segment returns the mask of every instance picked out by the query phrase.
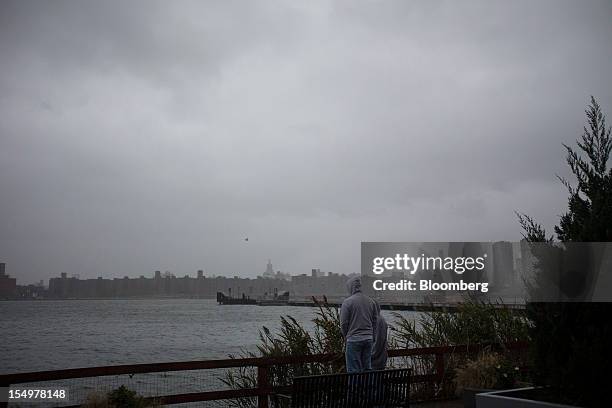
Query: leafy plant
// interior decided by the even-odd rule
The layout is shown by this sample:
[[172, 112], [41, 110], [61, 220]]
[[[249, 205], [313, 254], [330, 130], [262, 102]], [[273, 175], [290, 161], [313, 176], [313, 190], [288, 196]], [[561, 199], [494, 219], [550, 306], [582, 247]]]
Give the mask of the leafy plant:
[[408, 348], [468, 344], [493, 343], [503, 344], [510, 342], [528, 339], [529, 321], [524, 315], [514, 310], [492, 303], [485, 303], [474, 300], [469, 300], [459, 305], [456, 313], [450, 313], [438, 311], [430, 311], [422, 313], [418, 320], [413, 320], [401, 314], [395, 313], [394, 335], [400, 347]]
[[107, 397], [110, 406], [120, 408], [143, 408], [152, 406], [154, 403], [149, 402], [139, 395], [134, 391], [129, 389], [122, 384], [120, 387], [108, 393]]
[[520, 370], [518, 366], [514, 364], [506, 357], [501, 354], [485, 350], [478, 355], [475, 359], [467, 361], [465, 365], [456, 369], [455, 381], [457, 392], [461, 392], [464, 388], [487, 389], [504, 389], [513, 387], [518, 381], [520, 374]]
[[148, 408], [159, 407], [163, 406], [156, 401], [146, 399], [139, 395], [135, 391], [128, 389], [125, 385], [121, 385], [120, 387], [111, 391], [104, 395], [99, 393], [92, 393], [88, 395], [86, 401], [82, 406], [86, 408]]

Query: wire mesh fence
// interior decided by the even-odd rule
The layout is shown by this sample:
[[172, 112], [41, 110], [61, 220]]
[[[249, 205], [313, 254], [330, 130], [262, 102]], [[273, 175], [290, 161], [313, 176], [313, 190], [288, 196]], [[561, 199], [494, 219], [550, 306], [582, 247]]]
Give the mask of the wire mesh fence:
[[[221, 368], [215, 369], [127, 374], [67, 379], [16, 384], [11, 387], [17, 389], [29, 388], [64, 389], [68, 390], [68, 399], [61, 401], [42, 401], [36, 402], [36, 406], [47, 407], [53, 407], [83, 405], [90, 401], [100, 401], [110, 392], [122, 386], [144, 398], [153, 398], [166, 395], [196, 393], [211, 391], [229, 390], [232, 388], [223, 381], [229, 376], [234, 375], [240, 368]], [[196, 403], [179, 404], [176, 406], [228, 406], [228, 402], [205, 401]], [[21, 406], [25, 403], [14, 403], [7, 405], [11, 407]]]
[[[104, 406], [94, 403], [106, 397], [108, 393], [122, 386], [142, 397], [165, 404], [172, 403], [179, 407], [227, 407], [250, 408], [258, 406], [258, 396], [264, 398], [273, 390], [290, 387], [295, 377], [338, 373], [343, 371], [343, 356], [333, 355], [311, 355], [268, 358], [239, 359], [92, 368], [43, 373], [33, 373], [0, 376], [0, 385], [22, 388], [32, 387], [49, 389], [58, 388], [68, 389], [68, 400], [54, 402], [50, 401], [38, 402], [35, 406], [48, 407], [71, 406]], [[410, 389], [411, 400], [427, 400], [447, 398], [455, 393], [454, 370], [489, 346], [483, 345], [459, 346], [415, 349], [390, 350], [387, 368], [408, 368], [412, 369]], [[512, 347], [497, 347], [496, 350], [510, 355], [517, 365], [527, 366], [526, 346], [518, 343]], [[16, 402], [9, 407], [25, 406]]]

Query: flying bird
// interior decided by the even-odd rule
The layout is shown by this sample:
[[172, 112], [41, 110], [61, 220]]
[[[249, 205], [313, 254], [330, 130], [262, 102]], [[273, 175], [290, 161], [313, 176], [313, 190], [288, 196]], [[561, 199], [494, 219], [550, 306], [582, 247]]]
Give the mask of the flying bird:
[[247, 243], [249, 240], [249, 238], [247, 237], [244, 239]]

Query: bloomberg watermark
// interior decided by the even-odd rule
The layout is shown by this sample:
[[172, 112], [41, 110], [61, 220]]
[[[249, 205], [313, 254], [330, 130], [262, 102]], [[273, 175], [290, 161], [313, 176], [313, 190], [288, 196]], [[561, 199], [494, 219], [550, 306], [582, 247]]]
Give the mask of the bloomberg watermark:
[[466, 297], [504, 303], [524, 303], [528, 301], [547, 302], [571, 301], [586, 302], [612, 302], [612, 243], [552, 243], [504, 242], [361, 242], [361, 259], [362, 286], [369, 295], [386, 302], [417, 303], [454, 303], [464, 301]]

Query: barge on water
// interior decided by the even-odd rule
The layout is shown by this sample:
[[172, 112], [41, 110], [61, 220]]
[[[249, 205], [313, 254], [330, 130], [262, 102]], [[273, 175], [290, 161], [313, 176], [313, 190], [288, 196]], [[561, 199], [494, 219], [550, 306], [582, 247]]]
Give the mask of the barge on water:
[[221, 305], [248, 305], [271, 306], [285, 306], [289, 304], [290, 291], [286, 291], [280, 294], [275, 288], [274, 293], [271, 297], [266, 293], [264, 296], [257, 299], [252, 299], [243, 293], [238, 299], [231, 296], [231, 289], [229, 296], [224, 294], [223, 292], [217, 292], [217, 302]]
[[231, 291], [229, 296], [228, 296], [221, 292], [217, 292], [217, 302], [221, 305], [257, 305], [257, 299], [252, 299], [248, 297], [243, 293], [240, 298], [233, 298], [231, 295]]

